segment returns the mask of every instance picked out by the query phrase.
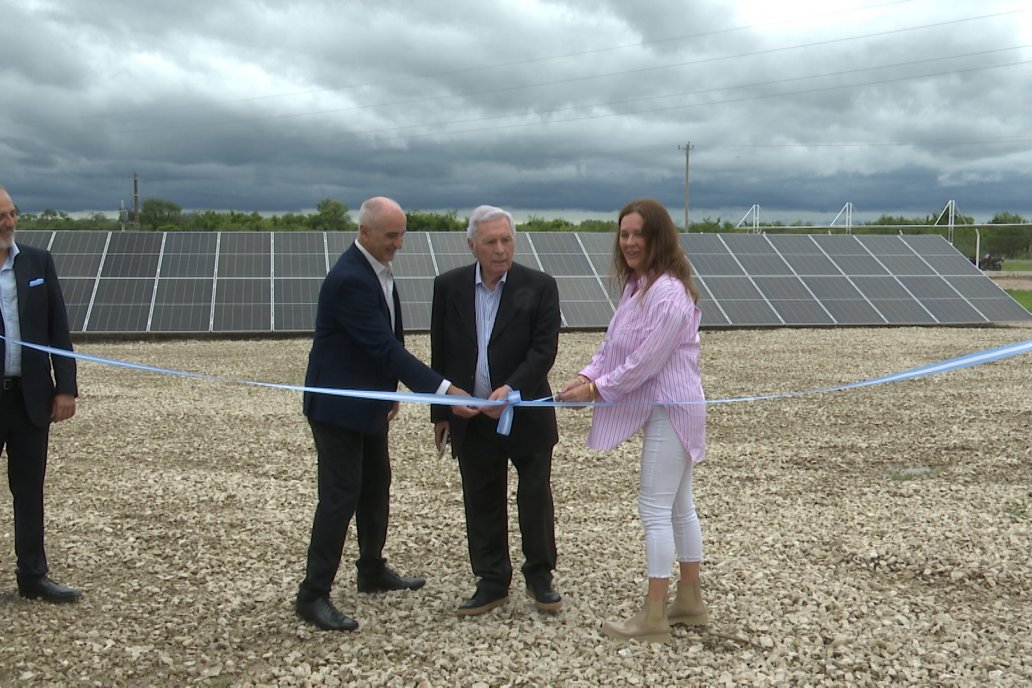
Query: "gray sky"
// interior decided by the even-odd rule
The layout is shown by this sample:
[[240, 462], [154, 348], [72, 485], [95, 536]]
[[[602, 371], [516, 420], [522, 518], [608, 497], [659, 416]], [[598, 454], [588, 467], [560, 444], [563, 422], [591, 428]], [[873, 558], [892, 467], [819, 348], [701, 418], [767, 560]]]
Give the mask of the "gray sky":
[[677, 221], [683, 218], [685, 155], [677, 146], [690, 143], [690, 216], [737, 221], [756, 203], [764, 219], [829, 221], [850, 201], [858, 219], [885, 213], [919, 216], [940, 211], [949, 200], [978, 220], [1003, 210], [1032, 217], [1032, 8], [1027, 1], [852, 0], [786, 1], [470, 0], [416, 1], [244, 0], [155, 2], [0, 0], [0, 179], [23, 210], [114, 210], [121, 199], [131, 204], [131, 173], [139, 171], [143, 198], [170, 199], [183, 207], [298, 212], [329, 196], [355, 208], [369, 195], [391, 195], [409, 210], [468, 209], [483, 202], [541, 214], [576, 209], [605, 218], [633, 197], [652, 196], [667, 204]]

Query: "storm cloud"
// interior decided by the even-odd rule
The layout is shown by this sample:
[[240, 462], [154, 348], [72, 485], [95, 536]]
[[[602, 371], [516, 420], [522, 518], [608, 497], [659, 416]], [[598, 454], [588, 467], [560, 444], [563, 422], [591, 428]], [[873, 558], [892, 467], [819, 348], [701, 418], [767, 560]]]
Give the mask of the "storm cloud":
[[757, 203], [767, 217], [789, 221], [795, 216], [832, 218], [847, 201], [861, 214], [929, 214], [955, 199], [961, 212], [984, 218], [1002, 210], [1032, 216], [1032, 142], [1027, 113], [1032, 111], [1032, 9], [1020, 2], [718, 2], [519, 1], [414, 3], [395, 0], [338, 3], [322, 0], [140, 3], [37, 1], [5, 4], [0, 30], [0, 179], [23, 209], [112, 210], [130, 198], [131, 174], [139, 172], [144, 197], [169, 199], [184, 207], [286, 212], [309, 209], [328, 196], [355, 208], [369, 195], [388, 194], [410, 209], [467, 209], [481, 203], [544, 211], [583, 210], [604, 218], [634, 196], [656, 196], [680, 220], [684, 194], [685, 146], [689, 141], [691, 219], [717, 215], [731, 221]]

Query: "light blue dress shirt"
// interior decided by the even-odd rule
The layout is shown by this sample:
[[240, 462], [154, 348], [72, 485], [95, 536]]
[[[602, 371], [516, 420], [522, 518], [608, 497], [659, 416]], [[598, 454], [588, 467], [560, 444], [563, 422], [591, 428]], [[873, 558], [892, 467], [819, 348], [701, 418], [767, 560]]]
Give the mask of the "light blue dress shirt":
[[21, 377], [21, 345], [10, 343], [11, 339], [21, 340], [19, 313], [18, 308], [17, 283], [14, 268], [14, 260], [19, 252], [17, 245], [12, 243], [7, 259], [0, 268], [0, 308], [3, 318], [6, 341], [5, 346], [4, 377]]
[[493, 390], [491, 382], [488, 357], [488, 347], [496, 318], [503, 290], [508, 273], [503, 274], [492, 292], [483, 283], [480, 265], [478, 261], [475, 271], [475, 303], [477, 330], [478, 352], [474, 385], [474, 396], [487, 398]]

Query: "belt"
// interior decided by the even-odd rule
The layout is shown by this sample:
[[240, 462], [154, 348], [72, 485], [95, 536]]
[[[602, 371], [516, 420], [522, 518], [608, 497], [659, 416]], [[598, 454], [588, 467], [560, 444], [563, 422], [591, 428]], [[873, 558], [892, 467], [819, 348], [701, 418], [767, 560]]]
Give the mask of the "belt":
[[6, 391], [22, 387], [21, 386], [21, 377], [4, 377], [3, 382], [3, 390]]

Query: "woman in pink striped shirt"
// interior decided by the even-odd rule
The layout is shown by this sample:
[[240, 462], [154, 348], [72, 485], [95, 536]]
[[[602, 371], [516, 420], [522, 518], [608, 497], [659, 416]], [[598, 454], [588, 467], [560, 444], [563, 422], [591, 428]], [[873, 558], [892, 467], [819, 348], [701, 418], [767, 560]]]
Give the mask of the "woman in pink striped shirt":
[[[649, 582], [644, 609], [627, 621], [605, 621], [602, 631], [614, 638], [664, 642], [670, 639], [670, 624], [706, 625], [710, 619], [699, 588], [702, 538], [691, 489], [693, 464], [705, 458], [705, 402], [699, 369], [699, 323], [701, 316], [689, 261], [680, 244], [676, 228], [668, 212], [658, 201], [644, 199], [631, 202], [619, 213], [619, 230], [614, 251], [614, 273], [624, 285], [623, 295], [609, 325], [604, 342], [588, 364], [557, 396], [561, 401], [596, 402], [587, 442], [592, 449], [611, 450], [644, 427], [638, 507], [646, 535], [646, 551]], [[667, 607], [671, 567], [676, 552], [680, 576], [675, 600]]]

